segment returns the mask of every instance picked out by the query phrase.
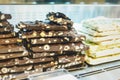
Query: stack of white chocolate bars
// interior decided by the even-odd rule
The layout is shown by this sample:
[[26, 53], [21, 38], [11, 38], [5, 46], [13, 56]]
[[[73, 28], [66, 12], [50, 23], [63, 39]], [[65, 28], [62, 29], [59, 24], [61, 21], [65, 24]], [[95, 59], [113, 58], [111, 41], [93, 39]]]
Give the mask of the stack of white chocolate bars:
[[84, 34], [86, 36], [87, 40], [85, 43], [88, 45], [89, 45], [89, 50], [87, 52], [86, 62], [91, 65], [95, 65], [99, 64], [113, 61], [118, 60], [120, 59], [120, 26], [119, 21], [111, 19], [105, 18], [93, 18], [95, 19], [91, 19], [84, 21], [83, 20], [82, 26], [78, 27], [80, 28], [79, 33]]

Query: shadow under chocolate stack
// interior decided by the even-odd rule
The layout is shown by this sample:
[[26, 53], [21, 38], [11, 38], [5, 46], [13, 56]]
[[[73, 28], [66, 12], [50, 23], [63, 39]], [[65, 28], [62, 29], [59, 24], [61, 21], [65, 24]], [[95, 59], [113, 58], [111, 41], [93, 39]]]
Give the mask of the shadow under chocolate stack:
[[23, 39], [23, 43], [26, 48], [29, 52], [30, 57], [32, 57], [29, 59], [35, 61], [31, 64], [33, 64], [33, 68], [37, 71], [41, 70], [44, 71], [52, 70], [60, 68], [64, 68], [70, 70], [74, 70], [79, 69], [84, 66], [84, 56], [85, 58], [84, 50], [86, 50], [86, 46], [81, 42], [84, 40], [85, 40], [85, 36], [81, 35], [77, 35], [73, 27], [73, 22], [65, 15], [59, 12], [56, 13], [52, 12], [48, 14], [47, 15], [47, 19], [45, 22], [41, 21], [33, 21], [20, 22], [17, 27], [18, 28], [19, 28], [20, 37]]
[[20, 65], [19, 59], [21, 59], [23, 57], [28, 56], [28, 53], [25, 49], [23, 45], [22, 47], [22, 40], [20, 39], [19, 38], [17, 34], [17, 33], [14, 32], [14, 28], [13, 25], [12, 25], [6, 20], [11, 19], [11, 15], [9, 14], [4, 14], [0, 12], [0, 80], [2, 76], [2, 80], [4, 80], [4, 75], [5, 75], [18, 72], [22, 72], [25, 70], [21, 70]]

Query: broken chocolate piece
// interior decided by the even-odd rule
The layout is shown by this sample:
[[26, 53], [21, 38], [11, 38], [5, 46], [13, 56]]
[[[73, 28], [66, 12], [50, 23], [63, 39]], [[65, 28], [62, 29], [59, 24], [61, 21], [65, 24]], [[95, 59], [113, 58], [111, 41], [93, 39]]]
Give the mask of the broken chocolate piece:
[[33, 21], [28, 21], [26, 22], [20, 22], [17, 27], [17, 28], [21, 29], [30, 30], [38, 30], [36, 31], [41, 30], [46, 30], [44, 31], [48, 30], [46, 31], [50, 30], [54, 31], [52, 30], [57, 31], [64, 31], [71, 30], [65, 25], [60, 25], [54, 24], [47, 22], [37, 21], [31, 22]]
[[10, 14], [5, 14], [1, 13], [0, 16], [0, 20], [12, 19], [10, 18], [12, 18]]

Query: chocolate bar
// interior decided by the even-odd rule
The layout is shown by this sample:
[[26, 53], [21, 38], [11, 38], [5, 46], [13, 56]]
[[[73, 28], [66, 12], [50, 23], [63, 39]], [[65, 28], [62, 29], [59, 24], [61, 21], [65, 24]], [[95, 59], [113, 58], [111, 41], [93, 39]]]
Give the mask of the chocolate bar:
[[2, 20], [4, 21], [0, 21], [0, 28], [3, 27], [10, 25], [10, 23], [6, 20]]
[[45, 57], [51, 57], [55, 56], [55, 53], [51, 52], [52, 53], [42, 52], [40, 53], [32, 53], [32, 58], [36, 58]]
[[42, 63], [47, 62], [54, 61], [54, 58], [50, 57], [39, 58], [31, 59], [26, 57], [22, 60], [19, 60], [19, 65], [25, 64], [29, 64]]
[[84, 64], [80, 61], [73, 61], [75, 62], [68, 63], [63, 65], [62, 63], [62, 65], [58, 65], [58, 68], [63, 68], [68, 69], [76, 67], [80, 66], [78, 67], [80, 67]]
[[6, 44], [10, 44], [21, 43], [22, 41], [22, 39], [16, 38], [8, 38], [6, 39], [0, 39], [0, 45], [4, 44], [8, 45]]
[[7, 68], [8, 67], [0, 68], [0, 75], [3, 74], [18, 73], [31, 70], [33, 67], [32, 65], [26, 65], [24, 66], [15, 66]]
[[[14, 79], [17, 80], [26, 80], [27, 79], [29, 75], [40, 73], [44, 71], [44, 69], [49, 69], [54, 67], [55, 65], [55, 63], [53, 62], [49, 62], [51, 63], [38, 64], [34, 65], [34, 70], [25, 71], [24, 73], [18, 74], [15, 76], [14, 74]], [[52, 68], [52, 70], [53, 70], [53, 69]]]
[[76, 61], [81, 61], [82, 57], [81, 59], [81, 56], [77, 56], [73, 55], [72, 56], [64, 55], [65, 56], [60, 56], [58, 57], [59, 63], [60, 64], [64, 64]]
[[32, 30], [48, 30], [61, 31], [66, 31], [70, 29], [65, 25], [59, 25], [48, 22], [37, 21], [31, 22], [33, 21], [28, 21], [26, 22], [20, 22], [17, 27], [17, 28], [21, 29]]
[[71, 35], [71, 38], [67, 37], [59, 38], [60, 37], [56, 38], [44, 38], [34, 39], [30, 39], [31, 44], [48, 44], [61, 43], [74, 42], [79, 42], [85, 40], [85, 36], [81, 35], [79, 36], [74, 36], [72, 37]]
[[20, 52], [25, 50], [26, 49], [22, 46], [14, 45], [0, 45], [0, 53], [5, 53], [16, 52]]
[[51, 45], [46, 44], [44, 45], [31, 47], [31, 50], [34, 52], [46, 52], [44, 51], [48, 52], [50, 52], [54, 51], [52, 52], [56, 51], [54, 52], [61, 51], [81, 51], [86, 49], [86, 46], [80, 42], [76, 43], [72, 43], [64, 44], [49, 44]]
[[2, 53], [4, 54], [0, 53], [0, 60], [2, 60], [14, 58], [23, 57], [28, 56], [28, 52], [26, 51], [22, 52], [18, 52], [12, 53]]
[[14, 32], [10, 33], [4, 34], [0, 34], [0, 39], [11, 38], [16, 37], [16, 33]]
[[67, 37], [65, 36], [69, 37], [70, 36], [71, 38], [71, 35], [75, 35], [75, 33], [71, 31], [33, 31], [29, 32], [25, 32], [21, 34], [23, 35], [21, 36], [24, 40], [24, 38], [34, 38], [47, 37]]
[[12, 19], [10, 18], [12, 18], [10, 14], [6, 14], [0, 13], [0, 20]]
[[39, 64], [34, 65], [34, 69], [36, 70], [41, 69], [45, 69], [53, 67], [56, 67], [56, 63], [54, 62], [49, 62], [51, 63]]
[[0, 33], [4, 33], [11, 32], [15, 29], [14, 28], [12, 25], [7, 26], [2, 28], [0, 28]]
[[62, 13], [58, 12], [54, 13], [55, 12], [51, 12], [47, 14], [47, 19], [51, 21], [52, 22], [62, 25], [68, 25], [70, 28], [73, 24], [74, 23], [70, 20], [72, 19], [70, 19], [65, 15]]
[[47, 58], [48, 57], [44, 58], [46, 57], [42, 58], [31, 59], [27, 57], [23, 57], [22, 59], [17, 58], [13, 59], [6, 60], [2, 61], [0, 61], [0, 67], [7, 67], [21, 65], [25, 65], [38, 63], [42, 63], [54, 61], [54, 58], [49, 57]]

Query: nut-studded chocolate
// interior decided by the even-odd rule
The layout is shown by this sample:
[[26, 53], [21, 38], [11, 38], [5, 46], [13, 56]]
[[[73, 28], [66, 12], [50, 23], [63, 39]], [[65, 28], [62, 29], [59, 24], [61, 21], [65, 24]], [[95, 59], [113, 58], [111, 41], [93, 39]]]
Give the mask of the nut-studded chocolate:
[[49, 62], [51, 63], [41, 64], [34, 65], [34, 68], [37, 69], [50, 68], [54, 66], [55, 66], [57, 65], [53, 62]]
[[24, 57], [29, 55], [27, 51], [24, 51], [22, 52], [9, 53], [0, 53], [0, 60], [10, 59], [13, 58]]
[[26, 65], [22, 66], [15, 66], [7, 68], [5, 68], [6, 70], [4, 70], [8, 72], [4, 73], [3, 72], [2, 70], [5, 69], [3, 68], [1, 68], [0, 71], [0, 76], [1, 74], [12, 73], [17, 73], [21, 72], [28, 71], [32, 69], [32, 65]]
[[15, 32], [11, 32], [11, 33], [0, 34], [0, 39], [11, 38], [13, 38], [17, 36]]
[[51, 44], [60, 43], [64, 43], [75, 42], [79, 42], [83, 41], [83, 36], [84, 38], [86, 37], [82, 35], [76, 36], [72, 36], [71, 34], [71, 37], [67, 37], [66, 35], [66, 37], [62, 37], [54, 38], [55, 37], [49, 38], [41, 38], [37, 39], [39, 38], [34, 39], [30, 39], [31, 44], [34, 44], [32, 45], [37, 44]]
[[12, 25], [8, 25], [8, 26], [0, 28], [0, 33], [8, 33], [13, 32], [14, 29]]
[[44, 57], [36, 58], [32, 59], [27, 57], [22, 57], [24, 58], [17, 58], [13, 59], [15, 58], [6, 60], [3, 61], [0, 61], [0, 67], [6, 67], [15, 66], [26, 65], [31, 64], [42, 63], [54, 61], [54, 58], [50, 57]]
[[[43, 47], [46, 45], [42, 45], [34, 46], [30, 49], [34, 52], [42, 52], [47, 51], [48, 52], [61, 51], [80, 51], [84, 50], [86, 46], [83, 46], [85, 47], [81, 49], [81, 48], [79, 47], [84, 45], [80, 42], [76, 43], [72, 43], [64, 44], [50, 44], [46, 47]], [[49, 47], [48, 48], [48, 46], [49, 46]], [[45, 48], [46, 48], [46, 49], [45, 50]]]
[[[73, 31], [29, 31], [31, 32], [23, 32], [21, 37], [24, 39], [27, 38], [40, 38], [53, 37], [71, 37], [71, 35], [75, 35]], [[62, 34], [60, 33], [62, 32]]]
[[0, 39], [0, 45], [7, 44], [5, 45], [9, 44], [22, 43], [22, 39], [16, 38], [7, 38], [5, 39]]
[[2, 20], [11, 19], [11, 15], [10, 14], [6, 14], [0, 13], [0, 20]]
[[1, 45], [0, 48], [0, 53], [5, 53], [18, 52], [24, 51], [26, 49], [22, 46], [16, 45], [12, 44], [14, 45]]
[[66, 31], [70, 29], [66, 26], [68, 25], [59, 25], [48, 22], [36, 21], [28, 21], [26, 22], [20, 22], [17, 26], [17, 28], [21, 29], [30, 30], [38, 30], [36, 31], [41, 30], [49, 30], [52, 31], [50, 30], [59, 31]]
[[6, 20], [2, 20], [4, 21], [0, 21], [0, 28], [10, 25], [10, 23]]
[[43, 52], [41, 53], [31, 53], [34, 55], [31, 57], [35, 58], [46, 57], [53, 57], [57, 54], [50, 52], [52, 53]]
[[55, 12], [51, 12], [47, 14], [47, 19], [50, 20], [50, 21], [60, 25], [67, 25], [68, 28], [71, 29], [73, 24], [74, 23], [70, 20], [72, 19], [70, 19], [65, 15], [62, 13], [58, 12], [54, 13]]

